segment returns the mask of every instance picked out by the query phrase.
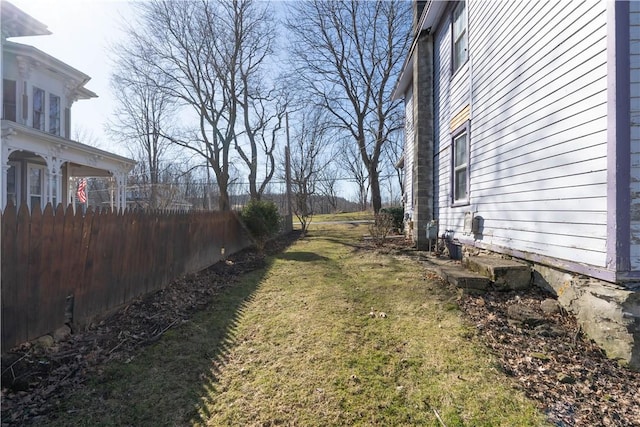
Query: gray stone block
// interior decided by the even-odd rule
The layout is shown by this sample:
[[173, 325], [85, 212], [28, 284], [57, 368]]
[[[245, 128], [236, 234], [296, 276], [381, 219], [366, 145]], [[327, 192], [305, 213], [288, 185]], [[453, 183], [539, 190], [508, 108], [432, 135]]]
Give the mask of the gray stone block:
[[494, 283], [496, 287], [511, 290], [525, 289], [531, 287], [531, 269], [527, 264], [509, 259], [491, 256], [473, 256], [465, 259], [465, 264], [469, 269], [487, 277]]

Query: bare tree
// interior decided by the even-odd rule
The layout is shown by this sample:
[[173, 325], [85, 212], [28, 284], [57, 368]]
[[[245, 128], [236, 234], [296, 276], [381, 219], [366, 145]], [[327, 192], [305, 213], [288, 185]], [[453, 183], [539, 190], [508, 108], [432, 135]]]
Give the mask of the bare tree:
[[144, 188], [150, 209], [166, 208], [167, 201], [159, 198], [163, 160], [172, 142], [165, 135], [171, 134], [170, 121], [176, 108], [174, 99], [158, 87], [157, 83], [167, 79], [147, 63], [139, 63], [126, 53], [122, 46], [116, 46], [113, 50], [115, 57], [115, 71], [111, 77], [111, 87], [118, 101], [112, 118], [107, 125], [107, 132], [112, 136], [127, 146], [132, 156], [139, 162], [137, 167], [139, 188]]
[[277, 112], [269, 115], [256, 104], [267, 102], [270, 98], [258, 90], [262, 65], [270, 52], [272, 40], [271, 28], [264, 4], [253, 0], [210, 0], [176, 1], [150, 0], [135, 4], [141, 14], [139, 20], [128, 25], [128, 42], [123, 47], [123, 55], [135, 63], [143, 63], [150, 68], [149, 74], [157, 88], [177, 100], [194, 119], [190, 130], [166, 135], [174, 143], [196, 153], [204, 158], [213, 171], [219, 191], [219, 209], [230, 210], [229, 190], [231, 149], [236, 149], [252, 170], [250, 179], [255, 181], [258, 160], [257, 149], [250, 148], [248, 152], [242, 148], [245, 138], [250, 144], [258, 144], [257, 137], [264, 134], [269, 148], [267, 134], [261, 132], [274, 124], [270, 118], [277, 117]]
[[338, 181], [337, 177], [339, 172], [336, 163], [329, 163], [319, 172], [318, 189], [319, 193], [326, 201], [329, 205], [331, 212], [336, 212], [338, 208], [339, 195], [337, 189]]
[[[389, 136], [388, 141], [383, 148], [382, 165], [381, 169], [385, 175], [389, 176], [387, 182], [389, 197], [389, 203], [392, 205], [401, 205], [401, 196], [403, 193], [403, 169], [397, 167], [403, 153], [403, 133], [400, 131], [396, 131]], [[398, 196], [394, 195], [394, 189], [398, 189]], [[395, 180], [391, 178], [392, 176]]]
[[395, 79], [406, 53], [410, 39], [409, 29], [411, 18], [410, 2], [399, 0], [377, 1], [338, 0], [334, 1], [313, 0], [293, 3], [286, 25], [296, 37], [292, 42], [292, 59], [296, 77], [324, 109], [332, 114], [338, 125], [352, 137], [368, 176], [372, 203], [375, 213], [381, 208], [379, 169], [381, 150], [390, 133], [401, 126], [400, 102], [391, 102], [391, 93]]
[[367, 170], [360, 158], [356, 146], [346, 141], [343, 144], [343, 155], [338, 158], [341, 165], [347, 172], [356, 184], [357, 198], [360, 210], [366, 210], [370, 185]]
[[323, 157], [327, 144], [327, 140], [329, 133], [329, 126], [323, 112], [318, 109], [307, 108], [301, 112], [298, 131], [294, 133], [291, 151], [291, 171], [292, 191], [294, 199], [293, 204], [293, 211], [300, 222], [303, 232], [307, 230], [314, 213], [314, 197], [317, 191], [320, 172], [330, 160]]
[[[275, 161], [274, 154], [277, 137], [282, 129], [287, 105], [285, 91], [275, 88], [275, 80], [267, 78], [266, 67], [268, 58], [272, 55], [275, 36], [274, 26], [271, 17], [273, 13], [267, 8], [254, 1], [231, 1], [226, 11], [229, 15], [229, 21], [234, 23], [231, 32], [233, 43], [229, 43], [227, 55], [237, 61], [237, 68], [231, 70], [238, 74], [232, 78], [239, 82], [238, 91], [232, 92], [232, 103], [237, 104], [238, 113], [241, 117], [240, 131], [236, 134], [235, 149], [248, 168], [249, 193], [252, 199], [260, 199], [275, 172]], [[264, 158], [264, 175], [261, 180], [257, 177], [261, 154]]]

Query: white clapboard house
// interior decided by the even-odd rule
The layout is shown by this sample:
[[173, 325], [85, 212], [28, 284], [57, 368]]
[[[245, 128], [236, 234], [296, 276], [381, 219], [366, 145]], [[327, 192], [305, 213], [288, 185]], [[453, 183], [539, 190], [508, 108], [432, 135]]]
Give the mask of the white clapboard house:
[[46, 26], [9, 2], [2, 0], [0, 13], [1, 27], [0, 69], [2, 76], [2, 109], [0, 155], [0, 210], [10, 201], [17, 206], [26, 203], [31, 210], [36, 204], [43, 208], [50, 202], [54, 207], [61, 203], [66, 205], [74, 201], [77, 185], [86, 177], [108, 177], [112, 188], [111, 208], [125, 208], [127, 174], [135, 164], [133, 160], [71, 140], [71, 108], [75, 101], [93, 98], [97, 95], [85, 87], [90, 78], [80, 71], [32, 46], [15, 42], [15, 38], [30, 36], [42, 36], [50, 34]]
[[[583, 322], [590, 323], [594, 337], [601, 333], [600, 341], [627, 339], [628, 354], [621, 356], [640, 366], [640, 113], [640, 1], [498, 1], [470, 0], [462, 1], [414, 1], [413, 44], [395, 88], [394, 99], [404, 99], [406, 116], [403, 162], [405, 173], [405, 210], [411, 232], [419, 247], [427, 247], [427, 226], [466, 249], [485, 250], [527, 261], [532, 266], [536, 283], [549, 285]], [[610, 317], [617, 317], [617, 326], [606, 322]]]

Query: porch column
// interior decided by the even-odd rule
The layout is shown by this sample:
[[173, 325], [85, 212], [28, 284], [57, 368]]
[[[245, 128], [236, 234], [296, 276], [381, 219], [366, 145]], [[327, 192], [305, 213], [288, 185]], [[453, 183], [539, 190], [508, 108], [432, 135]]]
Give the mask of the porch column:
[[59, 198], [60, 196], [59, 179], [61, 164], [59, 157], [60, 149], [52, 147], [47, 155], [42, 155], [46, 163], [45, 178], [45, 187], [42, 191], [46, 191], [46, 196], [44, 199], [45, 203], [43, 204], [51, 203], [54, 211], [56, 208], [53, 197], [55, 191], [57, 202], [60, 202]]
[[414, 51], [413, 74], [413, 102], [414, 132], [413, 191], [413, 205], [414, 237], [417, 248], [422, 250], [427, 249], [426, 226], [433, 219], [434, 213], [434, 123], [433, 96], [433, 40], [428, 32], [424, 31], [419, 37]]
[[6, 206], [7, 202], [7, 187], [8, 171], [10, 167], [8, 163], [9, 159], [10, 150], [8, 146], [8, 140], [12, 133], [11, 129], [9, 129], [6, 135], [3, 134], [0, 139], [0, 164], [1, 168], [0, 173], [0, 210], [4, 210]]
[[116, 190], [116, 209], [119, 210], [122, 208], [123, 211], [126, 207], [126, 191], [127, 175], [122, 173], [115, 174], [116, 184], [117, 189]]

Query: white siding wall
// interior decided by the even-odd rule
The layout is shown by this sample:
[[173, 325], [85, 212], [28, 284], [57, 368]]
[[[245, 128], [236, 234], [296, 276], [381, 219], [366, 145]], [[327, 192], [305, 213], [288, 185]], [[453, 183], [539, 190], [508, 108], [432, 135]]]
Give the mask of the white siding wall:
[[[435, 36], [436, 83], [439, 150], [439, 182], [438, 191], [440, 229], [456, 229], [456, 236], [463, 241], [474, 238], [462, 234], [463, 216], [466, 211], [473, 211], [484, 219], [484, 231], [477, 243], [495, 246], [603, 267], [606, 256], [606, 174], [607, 132], [606, 23], [606, 2], [500, 2], [468, 0], [470, 62], [452, 78], [450, 74], [450, 24], [442, 25]], [[471, 120], [470, 205], [456, 208], [450, 207], [450, 120], [467, 102], [471, 90]]]
[[439, 220], [439, 233], [442, 234], [446, 230], [451, 229], [462, 228], [465, 209], [451, 209], [452, 192], [451, 183], [451, 143], [450, 122], [453, 117], [469, 103], [469, 63], [462, 65], [452, 77], [451, 70], [451, 12], [448, 10], [446, 17], [437, 30], [434, 39], [434, 120], [435, 132], [434, 149], [435, 153], [434, 166], [436, 170], [434, 177], [434, 184], [435, 190], [434, 199], [438, 202], [433, 214]]
[[640, 2], [632, 1], [630, 5], [630, 64], [631, 68], [630, 72], [631, 116], [631, 199], [632, 206], [631, 213], [631, 263], [632, 270], [640, 270]]
[[404, 206], [405, 214], [409, 214], [410, 219], [412, 217], [413, 207], [413, 170], [414, 146], [415, 142], [413, 99], [412, 88], [410, 87], [405, 95], [405, 136], [403, 153], [404, 159], [404, 177], [403, 175]]

